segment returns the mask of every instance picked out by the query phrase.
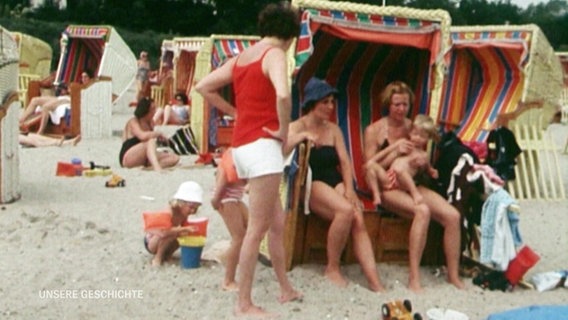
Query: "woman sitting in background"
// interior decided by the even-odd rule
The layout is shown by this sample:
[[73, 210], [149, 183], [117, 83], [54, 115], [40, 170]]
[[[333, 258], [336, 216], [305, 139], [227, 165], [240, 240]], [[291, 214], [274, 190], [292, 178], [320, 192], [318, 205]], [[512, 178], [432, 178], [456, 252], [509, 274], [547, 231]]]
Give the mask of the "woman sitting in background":
[[158, 108], [155, 113], [153, 117], [154, 123], [157, 125], [165, 125], [169, 124], [178, 125], [182, 125], [189, 124], [190, 116], [190, 107], [188, 104], [188, 98], [186, 94], [182, 92], [180, 92], [175, 95], [175, 101], [173, 105], [167, 105], [162, 108]]
[[154, 127], [152, 121], [152, 116], [155, 110], [155, 106], [152, 100], [148, 96], [139, 100], [133, 117], [126, 123], [123, 134], [123, 142], [119, 157], [119, 162], [122, 167], [131, 168], [139, 166], [151, 166], [154, 170], [159, 171], [163, 168], [171, 167], [177, 164], [180, 159], [178, 155], [171, 153], [157, 151], [157, 139], [164, 140], [168, 139], [159, 132], [153, 131]]

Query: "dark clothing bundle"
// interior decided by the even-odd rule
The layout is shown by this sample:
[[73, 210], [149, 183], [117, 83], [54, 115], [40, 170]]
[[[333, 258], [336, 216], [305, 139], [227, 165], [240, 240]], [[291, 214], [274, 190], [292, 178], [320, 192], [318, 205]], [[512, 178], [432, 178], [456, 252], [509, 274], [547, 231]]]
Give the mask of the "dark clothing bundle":
[[494, 169], [497, 175], [506, 181], [513, 180], [516, 178], [514, 168], [516, 164], [516, 158], [522, 151], [519, 146], [512, 131], [504, 127], [500, 127], [491, 131], [487, 139], [488, 153], [486, 163]]

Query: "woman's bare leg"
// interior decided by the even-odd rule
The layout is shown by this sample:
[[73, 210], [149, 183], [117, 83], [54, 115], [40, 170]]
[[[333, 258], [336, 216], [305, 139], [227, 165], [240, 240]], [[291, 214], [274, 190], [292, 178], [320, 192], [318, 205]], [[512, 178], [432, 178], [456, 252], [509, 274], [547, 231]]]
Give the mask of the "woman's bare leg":
[[172, 124], [172, 118], [171, 120], [172, 112], [172, 108], [170, 105], [166, 105], [164, 108], [164, 113], [163, 117], [164, 125], [168, 124]]
[[156, 151], [158, 159], [159, 164], [161, 168], [169, 168], [174, 166], [180, 161], [180, 157], [176, 154], [171, 153], [167, 152], [159, 152], [159, 153]]
[[19, 122], [21, 124], [23, 124], [27, 118], [33, 114], [38, 106], [41, 106], [56, 98], [48, 96], [43, 96], [45, 97], [36, 97], [32, 98], [24, 110], [20, 117]]
[[147, 163], [147, 142], [140, 142], [129, 149], [125, 154], [122, 160], [122, 166], [126, 168], [131, 168], [141, 166], [145, 166]]
[[165, 108], [157, 108], [153, 117], [153, 121], [155, 125], [159, 125], [166, 124], [163, 117], [164, 109]]
[[381, 292], [386, 291], [381, 283], [376, 267], [376, 262], [372, 246], [364, 221], [362, 211], [357, 210], [352, 226], [351, 233], [352, 235], [354, 251], [358, 261], [369, 284], [369, 290], [376, 292]]
[[317, 214], [326, 220], [331, 221], [327, 236], [327, 254], [328, 262], [326, 267], [325, 276], [333, 283], [341, 287], [347, 286], [348, 282], [341, 273], [340, 266], [340, 258], [348, 239], [354, 214], [354, 208], [343, 195], [343, 191], [339, 192], [338, 188], [343, 190], [342, 184], [338, 185], [335, 189], [320, 181], [313, 182], [310, 197], [310, 209]]
[[234, 312], [238, 316], [268, 316], [272, 315], [252, 303], [252, 285], [259, 252], [260, 241], [261, 242], [272, 223], [273, 217], [274, 204], [278, 200], [278, 188], [281, 176], [278, 172], [278, 174], [271, 174], [249, 179], [249, 185], [250, 189], [249, 198], [250, 209], [249, 220], [239, 259], [239, 288], [237, 305]]
[[76, 146], [81, 140], [81, 135], [77, 135], [77, 136], [71, 139], [65, 140], [62, 141], [61, 145], [67, 146], [71, 145], [72, 146]]
[[284, 303], [298, 299], [302, 297], [302, 294], [296, 291], [291, 284], [286, 274], [285, 254], [284, 243], [284, 235], [285, 221], [286, 217], [282, 208], [280, 199], [278, 198], [274, 205], [275, 216], [269, 230], [268, 237], [268, 247], [272, 265], [278, 280], [280, 288], [280, 295], [278, 299], [279, 303]]
[[466, 287], [459, 276], [459, 269], [461, 238], [461, 218], [460, 214], [455, 207], [454, 207], [438, 194], [432, 190], [422, 187], [418, 187], [423, 196], [425, 203], [430, 209], [433, 219], [439, 222], [444, 227], [444, 249], [448, 271], [448, 281], [458, 288], [462, 289]]
[[44, 133], [48, 123], [49, 119], [50, 116], [49, 111], [42, 107], [41, 112], [40, 124], [36, 133], [40, 135]]
[[157, 152], [157, 139], [153, 138], [146, 142], [146, 157], [149, 163], [155, 171], [161, 171], [162, 167], [159, 161], [158, 155]]
[[422, 289], [420, 282], [420, 263], [425, 246], [430, 219], [430, 211], [427, 206], [423, 204], [419, 205], [415, 205], [412, 197], [407, 193], [401, 190], [391, 190], [383, 193], [383, 206], [387, 209], [397, 214], [412, 218], [412, 222], [409, 237], [409, 280], [408, 287], [415, 292], [420, 292]]

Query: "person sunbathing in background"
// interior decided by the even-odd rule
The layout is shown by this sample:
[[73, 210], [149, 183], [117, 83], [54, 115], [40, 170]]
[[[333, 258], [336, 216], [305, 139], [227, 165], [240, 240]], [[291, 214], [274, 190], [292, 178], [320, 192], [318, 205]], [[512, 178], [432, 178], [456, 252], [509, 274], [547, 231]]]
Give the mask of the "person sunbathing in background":
[[57, 86], [55, 93], [55, 96], [40, 96], [32, 98], [29, 103], [23, 111], [19, 119], [20, 132], [26, 133], [29, 131], [29, 127], [39, 122], [38, 134], [44, 133], [49, 120], [56, 125], [60, 124], [61, 119], [70, 108], [70, 100], [69, 91], [66, 84], [62, 83]]
[[80, 135], [70, 139], [65, 139], [65, 137], [58, 138], [41, 135], [33, 133], [26, 134], [19, 134], [19, 138], [18, 140], [21, 145], [29, 147], [34, 147], [57, 146], [75, 146], [79, 143], [81, 139]]
[[186, 94], [182, 92], [178, 92], [174, 97], [175, 101], [173, 104], [169, 104], [161, 108], [157, 108], [157, 109], [153, 117], [154, 123], [157, 125], [165, 125], [169, 124], [178, 125], [184, 125], [189, 124], [190, 118], [190, 111], [189, 100]]
[[193, 181], [186, 181], [179, 186], [177, 191], [169, 202], [169, 210], [171, 215], [170, 228], [153, 228], [147, 229], [144, 238], [144, 245], [147, 251], [154, 255], [151, 263], [154, 267], [162, 265], [164, 261], [170, 259], [174, 252], [179, 248], [178, 237], [186, 235], [193, 231], [197, 231], [194, 226], [189, 226], [187, 220], [189, 216], [195, 214], [201, 205], [203, 192], [202, 187], [197, 183]]
[[232, 149], [230, 148], [224, 152], [216, 172], [216, 184], [212, 194], [211, 203], [212, 207], [218, 211], [222, 218], [231, 236], [231, 243], [229, 248], [226, 253], [225, 274], [222, 285], [222, 289], [226, 291], [238, 291], [238, 285], [235, 279], [239, 257], [248, 222], [248, 209], [242, 199], [245, 192], [246, 185], [246, 181], [238, 178], [233, 162], [232, 155]]
[[418, 190], [414, 181], [415, 176], [420, 173], [424, 172], [434, 179], [438, 179], [438, 171], [432, 167], [429, 161], [429, 156], [426, 151], [427, 145], [430, 139], [438, 142], [439, 136], [434, 121], [428, 116], [419, 113], [415, 118], [408, 138], [414, 147], [409, 153], [395, 159], [388, 170], [383, 169], [378, 163], [382, 160], [376, 155], [367, 161], [366, 168], [368, 170], [367, 181], [373, 193], [373, 202], [376, 206], [381, 203], [380, 193], [379, 188], [383, 190], [391, 190], [397, 188], [409, 192], [417, 205], [423, 201], [423, 196]]

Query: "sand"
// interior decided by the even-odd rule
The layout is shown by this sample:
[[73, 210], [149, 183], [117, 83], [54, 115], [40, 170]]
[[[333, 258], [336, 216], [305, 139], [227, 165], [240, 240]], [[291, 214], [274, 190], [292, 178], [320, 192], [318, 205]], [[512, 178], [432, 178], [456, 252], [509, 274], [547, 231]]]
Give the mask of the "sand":
[[[220, 217], [209, 204], [210, 192], [214, 181], [214, 170], [211, 166], [191, 168], [196, 156], [184, 156], [180, 167], [160, 173], [147, 170], [120, 168], [117, 159], [121, 143], [118, 134], [132, 111], [124, 107], [113, 114], [113, 138], [81, 141], [77, 147], [20, 148], [20, 171], [21, 199], [13, 203], [1, 205], [0, 214], [0, 268], [2, 279], [0, 287], [0, 317], [22, 319], [98, 319], [227, 319], [231, 317], [236, 294], [220, 291], [224, 269], [220, 263], [205, 261], [199, 269], [182, 269], [179, 264], [179, 250], [171, 262], [159, 268], [149, 266], [151, 257], [143, 247], [142, 211], [163, 209], [180, 182], [194, 179], [206, 189], [205, 202], [198, 214], [210, 218], [206, 250], [230, 237]], [[323, 265], [299, 265], [289, 272], [290, 281], [305, 295], [303, 301], [281, 305], [276, 301], [278, 289], [272, 270], [258, 263], [253, 293], [255, 302], [285, 319], [379, 319], [381, 304], [392, 299], [411, 299], [415, 310], [425, 315], [427, 310], [435, 307], [452, 309], [468, 315], [470, 319], [484, 319], [490, 314], [524, 306], [547, 304], [567, 304], [567, 289], [561, 288], [540, 293], [535, 290], [516, 288], [513, 292], [485, 291], [471, 283], [471, 279], [464, 278], [468, 289], [459, 291], [434, 274], [435, 267], [422, 267], [424, 294], [414, 294], [405, 288], [408, 270], [406, 265], [377, 264], [377, 268], [388, 292], [376, 295], [366, 289], [364, 277], [357, 265], [344, 266], [343, 270], [351, 283], [343, 290], [323, 280]], [[541, 256], [541, 261], [526, 275], [568, 268], [568, 224], [566, 220], [568, 201], [521, 201], [521, 216], [520, 229], [525, 242]], [[105, 188], [107, 177], [55, 177], [57, 161], [70, 161], [73, 157], [106, 165], [126, 180], [125, 188]], [[550, 129], [560, 147], [568, 137], [568, 126], [553, 125]], [[565, 189], [568, 190], [568, 155], [559, 153]]]

